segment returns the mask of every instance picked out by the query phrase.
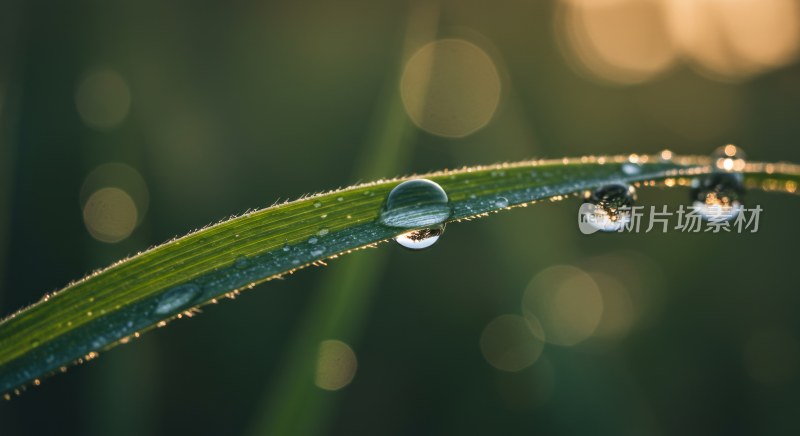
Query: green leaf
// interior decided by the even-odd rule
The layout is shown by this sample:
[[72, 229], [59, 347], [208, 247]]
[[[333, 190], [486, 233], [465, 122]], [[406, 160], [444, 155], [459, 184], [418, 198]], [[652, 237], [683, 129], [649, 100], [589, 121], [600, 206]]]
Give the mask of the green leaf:
[[[104, 350], [174, 318], [192, 314], [193, 309], [252, 286], [356, 249], [373, 246], [407, 230], [382, 226], [378, 221], [380, 210], [390, 189], [408, 177], [365, 184], [272, 206], [221, 222], [126, 259], [70, 285], [0, 322], [0, 391], [9, 391], [73, 363], [95, 357], [98, 350]], [[449, 221], [469, 219], [544, 199], [558, 199], [613, 182], [649, 184], [666, 181], [667, 186], [687, 184], [691, 178], [711, 171], [709, 158], [685, 157], [662, 160], [655, 156], [636, 157], [634, 164], [626, 155], [545, 161], [531, 161], [437, 172], [418, 176], [437, 182], [448, 194], [454, 212]], [[754, 188], [795, 192], [800, 181], [800, 169], [797, 165], [750, 163], [745, 169], [745, 183]]]

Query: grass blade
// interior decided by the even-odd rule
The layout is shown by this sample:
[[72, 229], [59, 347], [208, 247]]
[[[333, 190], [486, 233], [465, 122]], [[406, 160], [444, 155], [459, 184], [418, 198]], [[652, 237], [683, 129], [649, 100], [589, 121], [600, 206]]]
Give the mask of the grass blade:
[[[0, 391], [9, 391], [75, 362], [95, 357], [98, 350], [104, 350], [174, 318], [192, 314], [191, 309], [260, 282], [291, 273], [305, 266], [389, 239], [402, 231], [381, 226], [377, 220], [384, 198], [403, 178], [360, 185], [277, 205], [227, 220], [141, 253], [78, 281], [5, 319], [0, 324]], [[438, 182], [448, 193], [454, 212], [450, 221], [467, 219], [544, 199], [557, 199], [612, 182], [646, 183], [670, 180], [669, 185], [687, 185], [691, 177], [710, 172], [710, 160], [703, 157], [679, 157], [662, 161], [654, 156], [641, 156], [635, 164], [624, 156], [545, 161], [532, 161], [438, 172], [419, 176]], [[800, 181], [800, 167], [792, 164], [750, 163], [745, 169], [745, 181], [750, 186], [763, 189], [795, 192]]]

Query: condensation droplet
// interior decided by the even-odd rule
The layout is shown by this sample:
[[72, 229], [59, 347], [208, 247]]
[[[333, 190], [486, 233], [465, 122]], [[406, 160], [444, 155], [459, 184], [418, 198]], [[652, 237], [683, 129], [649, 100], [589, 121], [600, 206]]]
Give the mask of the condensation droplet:
[[194, 302], [195, 299], [200, 296], [201, 292], [200, 287], [194, 284], [185, 284], [177, 287], [165, 293], [155, 308], [154, 313], [162, 315], [174, 312], [179, 309], [184, 309], [188, 305]]
[[736, 217], [743, 208], [741, 201], [744, 191], [741, 175], [733, 173], [717, 172], [700, 179], [695, 179], [692, 186], [691, 197], [694, 207], [706, 221], [729, 221]]
[[396, 228], [418, 228], [438, 225], [446, 221], [452, 215], [452, 209], [447, 194], [437, 183], [424, 179], [413, 179], [398, 184], [388, 195], [379, 217], [379, 222], [383, 225]]
[[641, 171], [641, 166], [635, 163], [624, 163], [621, 168], [623, 172], [627, 175], [635, 175], [640, 173]]
[[634, 186], [618, 183], [613, 183], [584, 193], [584, 204], [581, 208], [581, 224], [585, 223], [598, 230], [609, 232], [618, 231], [631, 221], [631, 209], [636, 199], [636, 192]]

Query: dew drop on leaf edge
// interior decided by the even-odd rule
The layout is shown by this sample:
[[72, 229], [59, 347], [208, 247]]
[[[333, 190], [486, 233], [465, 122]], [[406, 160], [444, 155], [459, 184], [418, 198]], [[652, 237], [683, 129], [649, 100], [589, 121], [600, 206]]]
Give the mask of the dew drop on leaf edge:
[[735, 218], [743, 208], [742, 201], [744, 190], [741, 174], [732, 173], [716, 172], [693, 181], [691, 196], [692, 205], [700, 214], [702, 218], [708, 221], [729, 221]]
[[387, 197], [385, 201], [379, 217], [379, 223], [385, 226], [395, 228], [414, 228], [431, 227], [444, 223], [452, 214], [452, 209], [447, 195], [443, 188], [436, 183], [426, 179], [413, 179], [401, 183], [394, 187]]
[[583, 198], [584, 203], [594, 206], [589, 208], [584, 213], [586, 222], [601, 231], [610, 232], [618, 231], [631, 221], [631, 211], [636, 199], [636, 192], [634, 187], [630, 185], [619, 183], [613, 183], [585, 192]]

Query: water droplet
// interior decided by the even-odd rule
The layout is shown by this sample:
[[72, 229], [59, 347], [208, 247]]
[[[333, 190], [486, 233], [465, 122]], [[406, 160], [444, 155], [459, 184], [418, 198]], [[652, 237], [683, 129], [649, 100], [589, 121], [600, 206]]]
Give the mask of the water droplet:
[[319, 217], [322, 219], [323, 219], [327, 218], [328, 214], [323, 214]]
[[321, 256], [324, 252], [324, 250], [322, 249], [314, 249], [316, 250], [312, 250], [311, 253], [312, 256]]
[[39, 346], [40, 342], [39, 340], [35, 339], [30, 341], [30, 345], [33, 349], [34, 348], [38, 346]]
[[341, 202], [345, 199], [344, 198], [340, 196], [341, 197], [337, 197], [337, 201], [340, 202]]
[[240, 255], [235, 258], [234, 264], [235, 268], [240, 269], [245, 269], [249, 264], [249, 260], [246, 256], [242, 255]]
[[443, 233], [446, 226], [440, 224], [429, 228], [415, 230], [401, 234], [395, 237], [395, 241], [400, 245], [411, 250], [421, 250], [429, 247], [435, 244]]
[[503, 208], [508, 207], [509, 203], [508, 199], [504, 197], [498, 197], [495, 201], [495, 206], [499, 208]]
[[289, 248], [288, 244], [284, 244], [284, 246], [282, 248], [283, 251], [286, 252], [290, 251], [290, 246]]
[[308, 239], [308, 243], [314, 245], [312, 244], [316, 244], [318, 242], [318, 238], [314, 237], [312, 237]]
[[320, 229], [317, 233], [318, 236], [324, 236], [328, 234], [329, 232], [330, 231], [326, 228]]
[[732, 144], [730, 144], [717, 148], [711, 155], [715, 171], [734, 172], [739, 172], [745, 169], [744, 168], [746, 163], [746, 155], [742, 149]]
[[317, 201], [313, 203], [313, 206], [316, 208], [322, 207], [320, 206], [322, 205], [320, 201]]
[[741, 199], [744, 193], [744, 189], [740, 174], [717, 172], [700, 179], [695, 179], [692, 186], [691, 197], [694, 207], [704, 219], [715, 221], [727, 221], [736, 217], [742, 209]]
[[398, 184], [388, 195], [379, 218], [379, 222], [387, 227], [406, 228], [412, 228], [429, 227], [441, 224], [451, 216], [452, 210], [446, 193], [437, 183], [425, 179], [413, 179]]
[[631, 163], [624, 163], [621, 168], [623, 172], [627, 175], [635, 175], [640, 173], [641, 171], [641, 167], [639, 164]]
[[617, 231], [630, 222], [631, 214], [631, 209], [637, 197], [634, 186], [617, 183], [613, 183], [584, 193], [584, 204], [581, 208], [581, 223], [586, 223], [599, 230], [610, 232]]
[[184, 308], [191, 303], [201, 294], [199, 286], [192, 284], [185, 284], [177, 287], [167, 292], [158, 303], [155, 309], [155, 314], [167, 314], [179, 309]]

